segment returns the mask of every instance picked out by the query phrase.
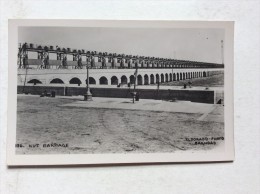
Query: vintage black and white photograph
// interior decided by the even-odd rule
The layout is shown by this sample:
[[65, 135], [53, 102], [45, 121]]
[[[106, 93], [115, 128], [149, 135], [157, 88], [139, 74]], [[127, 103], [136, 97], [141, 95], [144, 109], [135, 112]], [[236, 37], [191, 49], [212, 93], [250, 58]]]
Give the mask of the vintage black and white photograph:
[[[206, 155], [215, 155], [214, 160], [231, 160], [233, 147], [232, 100], [225, 100], [232, 97], [232, 74], [233, 64], [232, 38], [229, 33], [232, 29], [228, 22], [208, 22], [204, 23], [188, 22], [142, 22], [113, 21], [111, 26], [108, 21], [101, 21], [84, 25], [76, 25], [71, 20], [61, 24], [47, 26], [45, 20], [43, 26], [39, 20], [34, 26], [27, 22], [25, 26], [17, 20], [14, 34], [16, 35], [11, 47], [12, 51], [11, 56], [13, 64], [9, 64], [15, 71], [16, 80], [14, 96], [16, 120], [13, 120], [15, 128], [13, 134], [8, 137], [13, 138], [12, 142], [15, 156], [72, 156], [76, 159], [77, 155], [94, 156], [110, 155], [112, 159], [98, 163], [128, 163], [123, 157], [142, 157], [136, 160], [132, 159], [128, 162], [164, 162], [162, 158], [151, 159], [150, 154], [165, 154], [169, 156], [165, 162], [181, 161], [177, 156], [184, 156], [183, 161], [209, 161]], [[197, 154], [202, 157], [198, 159], [191, 158]], [[150, 159], [141, 159], [146, 155]], [[117, 155], [121, 158], [117, 162]], [[227, 111], [227, 107], [232, 110]], [[85, 161], [80, 163], [90, 163]]]

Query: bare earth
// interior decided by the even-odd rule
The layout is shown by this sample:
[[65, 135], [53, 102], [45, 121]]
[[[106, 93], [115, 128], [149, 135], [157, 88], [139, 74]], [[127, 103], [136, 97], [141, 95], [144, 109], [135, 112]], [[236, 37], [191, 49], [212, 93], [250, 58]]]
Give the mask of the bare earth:
[[[209, 114], [193, 113], [178, 113], [158, 111], [118, 109], [109, 109], [89, 107], [79, 107], [61, 106], [79, 101], [72, 98], [41, 98], [38, 96], [18, 96], [17, 115], [17, 143], [23, 146], [16, 149], [17, 154], [43, 154], [58, 153], [62, 154], [77, 153], [147, 153], [162, 152], [193, 151], [210, 150], [219, 147], [223, 147], [224, 141], [218, 140], [214, 140], [216, 145], [210, 144], [200, 145], [202, 144], [193, 145], [197, 142], [205, 142], [205, 140], [198, 140], [194, 141], [190, 138], [207, 138], [210, 140], [214, 138], [224, 137], [223, 106], [217, 105]], [[52, 143], [61, 144], [68, 143], [68, 148], [58, 147], [43, 147], [43, 144], [50, 144]], [[37, 146], [32, 148], [33, 144]]]

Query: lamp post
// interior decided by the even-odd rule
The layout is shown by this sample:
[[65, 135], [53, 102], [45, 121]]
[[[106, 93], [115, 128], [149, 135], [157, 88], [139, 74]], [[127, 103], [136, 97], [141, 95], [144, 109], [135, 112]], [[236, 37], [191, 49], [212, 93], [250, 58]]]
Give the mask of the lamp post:
[[134, 104], [135, 100], [137, 94], [136, 89], [136, 83], [138, 71], [138, 64], [136, 67], [134, 81], [134, 91], [132, 92], [133, 102]]
[[25, 88], [27, 76], [28, 70], [28, 54], [27, 47], [27, 43], [23, 44], [21, 51], [21, 56], [20, 54], [22, 65], [24, 69], [25, 67], [25, 76], [23, 88], [22, 93], [25, 93]]
[[221, 53], [222, 61], [222, 65], [224, 65], [224, 42], [225, 41], [221, 40]]
[[87, 59], [86, 69], [87, 67], [87, 88], [85, 89], [87, 89], [85, 94], [84, 95], [84, 101], [92, 101], [92, 95], [90, 91], [89, 82], [89, 64]]

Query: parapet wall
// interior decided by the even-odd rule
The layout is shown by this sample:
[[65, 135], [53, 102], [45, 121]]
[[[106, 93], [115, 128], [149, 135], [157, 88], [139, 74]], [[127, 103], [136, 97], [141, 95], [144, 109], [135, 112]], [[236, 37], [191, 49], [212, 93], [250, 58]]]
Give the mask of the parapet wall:
[[[174, 99], [194, 102], [214, 104], [216, 102], [215, 97], [215, 91], [211, 90], [174, 90], [160, 89], [158, 93], [158, 91], [154, 89], [135, 89], [140, 95], [140, 99], [153, 99], [172, 100]], [[29, 93], [35, 95], [39, 95], [46, 90], [50, 94], [53, 90], [57, 96], [71, 96], [84, 95], [86, 91], [86, 87], [70, 87], [48, 86], [17, 86], [17, 93]], [[93, 97], [124, 98], [131, 98], [132, 89], [124, 88], [91, 88], [91, 90]]]

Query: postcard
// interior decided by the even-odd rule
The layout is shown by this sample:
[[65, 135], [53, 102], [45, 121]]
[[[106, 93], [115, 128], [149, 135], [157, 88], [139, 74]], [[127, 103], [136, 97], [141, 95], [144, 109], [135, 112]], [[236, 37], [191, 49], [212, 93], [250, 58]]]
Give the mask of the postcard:
[[233, 84], [234, 52], [234, 22], [228, 21], [130, 21], [112, 20], [19, 20], [9, 20], [9, 62], [7, 165], [12, 166], [53, 165], [68, 165], [156, 163], [234, 161]]

